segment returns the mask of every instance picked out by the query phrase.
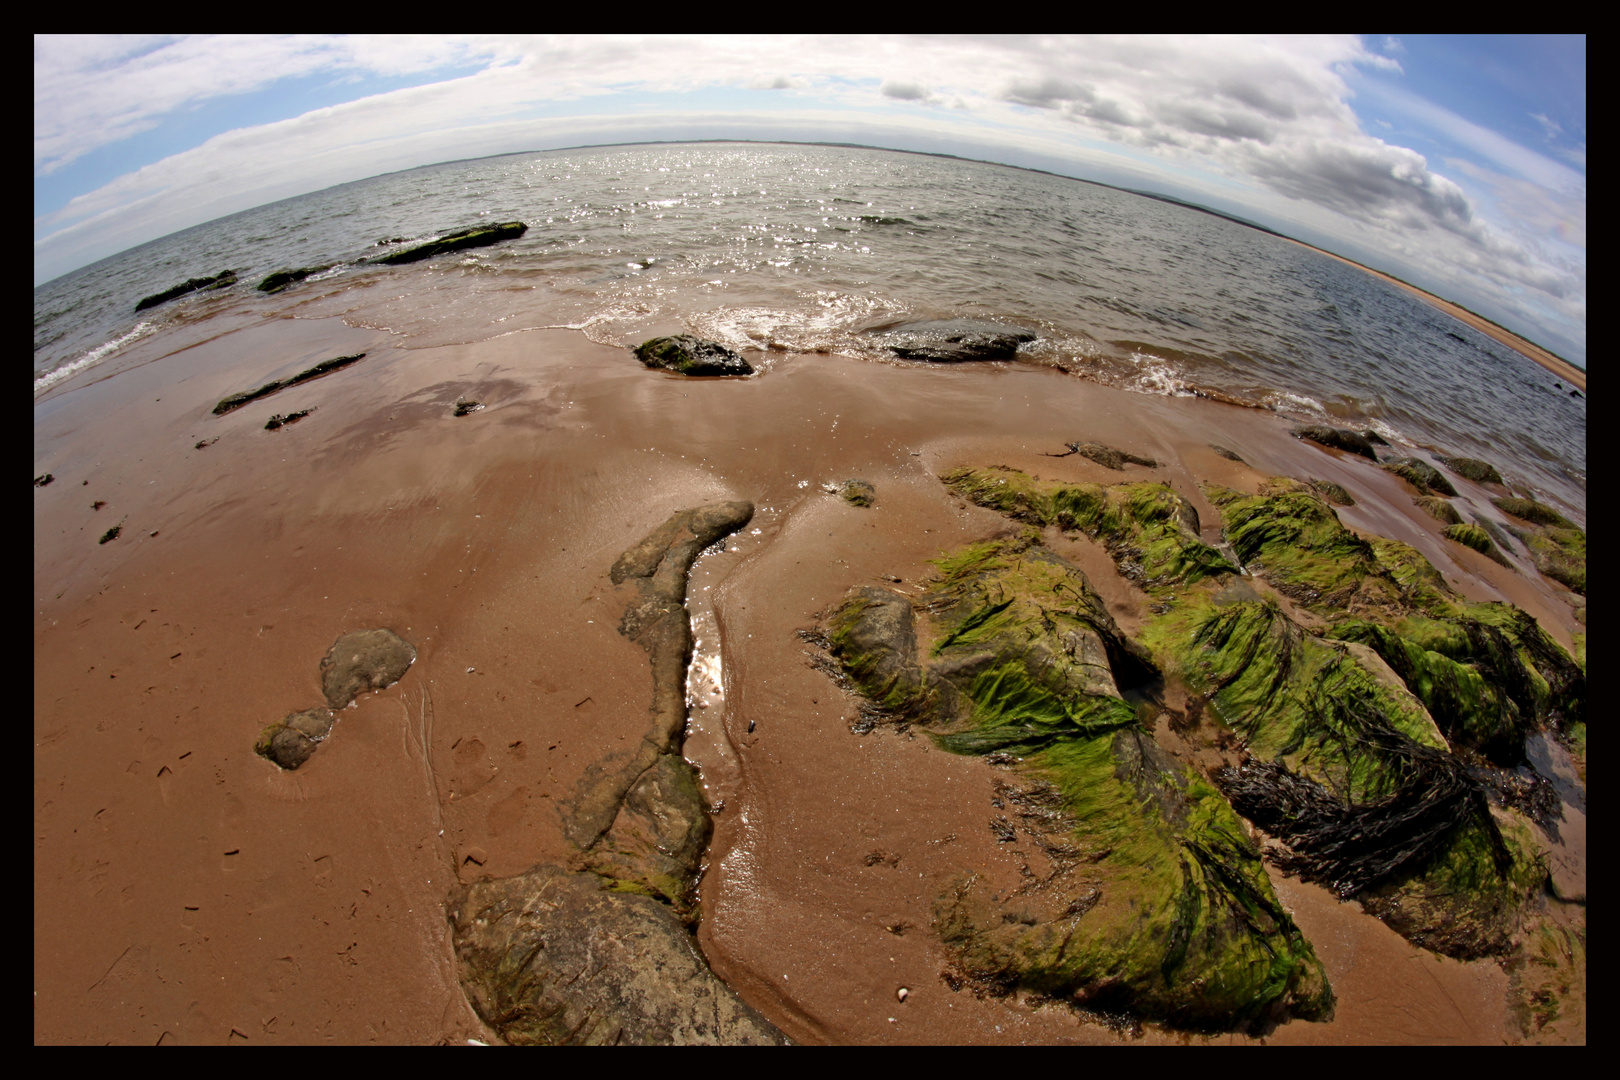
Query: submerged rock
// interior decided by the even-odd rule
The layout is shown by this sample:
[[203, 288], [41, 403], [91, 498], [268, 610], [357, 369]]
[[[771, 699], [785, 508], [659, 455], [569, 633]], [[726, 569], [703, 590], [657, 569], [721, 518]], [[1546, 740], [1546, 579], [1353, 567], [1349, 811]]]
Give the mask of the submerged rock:
[[416, 650], [410, 643], [386, 628], [347, 633], [339, 637], [319, 665], [323, 693], [332, 709], [346, 708], [362, 692], [387, 688], [400, 680], [416, 659]]
[[394, 265], [416, 262], [445, 253], [491, 245], [506, 240], [519, 238], [526, 232], [527, 226], [523, 221], [486, 224], [444, 234], [437, 239], [420, 245], [373, 258], [371, 262]]
[[745, 359], [720, 343], [703, 340], [690, 335], [674, 335], [649, 340], [633, 350], [638, 359], [648, 368], [660, 368], [691, 376], [742, 376], [754, 374], [754, 369]]
[[1569, 529], [1575, 527], [1573, 523], [1553, 508], [1531, 499], [1512, 497], [1508, 498], [1495, 498], [1491, 500], [1494, 505], [1505, 513], [1537, 525], [1552, 526]]
[[1366, 435], [1342, 429], [1337, 429], [1322, 425], [1309, 425], [1294, 429], [1292, 433], [1295, 437], [1312, 441], [1322, 445], [1359, 455], [1376, 462], [1378, 459], [1372, 443]]
[[1158, 463], [1153, 459], [1139, 456], [1098, 443], [1086, 441], [1080, 441], [1066, 444], [1067, 453], [1049, 456], [1062, 457], [1077, 454], [1115, 471], [1121, 471], [1126, 463], [1134, 464], [1150, 468], [1158, 468]]
[[1448, 526], [1442, 533], [1449, 539], [1482, 554], [1503, 566], [1510, 567], [1510, 563], [1494, 542], [1489, 533], [1476, 524], [1461, 523]]
[[1464, 457], [1454, 457], [1442, 456], [1439, 460], [1447, 468], [1458, 475], [1477, 483], [1486, 483], [1505, 484], [1504, 480], [1496, 467], [1482, 460]]
[[839, 489], [840, 497], [852, 505], [859, 507], [870, 507], [875, 501], [876, 494], [875, 487], [870, 481], [859, 479], [849, 479]]
[[298, 713], [294, 713], [266, 727], [254, 745], [254, 751], [285, 770], [295, 770], [305, 763], [329, 734], [334, 724], [334, 714], [326, 708], [316, 707]]
[[318, 266], [278, 271], [266, 276], [257, 286], [257, 290], [269, 293], [276, 293], [311, 276], [329, 270], [334, 264], [323, 264]]
[[553, 866], [541, 866], [521, 876], [464, 886], [452, 900], [448, 913], [461, 979], [472, 1007], [507, 1043], [515, 1045], [783, 1045], [787, 1039], [711, 972], [687, 929], [666, 906], [644, 896], [618, 891], [594, 873], [573, 874]]
[[883, 344], [896, 356], [905, 359], [942, 363], [1015, 359], [1019, 344], [1035, 340], [1036, 334], [1020, 327], [979, 320], [956, 319], [923, 321], [885, 328], [882, 332]]
[[1241, 456], [1231, 449], [1220, 445], [1210, 444], [1210, 448], [1222, 457], [1240, 464], [1247, 464]]
[[1552, 508], [1533, 500], [1521, 498], [1499, 498], [1491, 500], [1502, 511], [1530, 524], [1524, 528], [1509, 528], [1525, 546], [1537, 568], [1541, 573], [1582, 595], [1586, 594], [1586, 533]]
[[1382, 468], [1400, 477], [1410, 483], [1421, 492], [1426, 491], [1439, 495], [1450, 497], [1457, 497], [1458, 493], [1453, 485], [1433, 466], [1417, 458], [1402, 458], [1383, 463]]
[[236, 282], [236, 273], [232, 270], [226, 270], [212, 277], [194, 278], [163, 292], [146, 297], [139, 301], [135, 308], [137, 312], [145, 310], [191, 292], [201, 290], [213, 290], [226, 287]]

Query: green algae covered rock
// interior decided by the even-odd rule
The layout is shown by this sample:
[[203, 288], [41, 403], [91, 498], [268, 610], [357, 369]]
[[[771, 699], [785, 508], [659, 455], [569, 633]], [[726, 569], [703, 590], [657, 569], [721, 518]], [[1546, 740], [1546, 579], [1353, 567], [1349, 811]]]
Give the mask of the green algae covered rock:
[[839, 489], [840, 496], [849, 504], [859, 507], [869, 507], [873, 505], [876, 499], [876, 490], [874, 485], [869, 481], [862, 479], [851, 479], [844, 482]]
[[1434, 496], [1422, 496], [1414, 500], [1415, 504], [1436, 520], [1445, 525], [1459, 525], [1464, 523], [1460, 514], [1450, 501], [1442, 497]]
[[1256, 848], [1220, 793], [1205, 778], [1162, 753], [1120, 691], [1156, 678], [1152, 657], [1122, 634], [1083, 575], [1028, 534], [970, 545], [939, 559], [940, 576], [918, 603], [928, 614], [920, 628], [911, 599], [882, 589], [855, 589], [826, 623], [828, 645], [856, 686], [883, 709], [925, 727], [943, 749], [1017, 763], [1017, 780], [1003, 787], [1049, 864], [1037, 885], [1014, 896], [993, 896], [973, 877], [960, 880], [935, 903], [935, 925], [962, 975], [990, 988], [1024, 988], [1186, 1026], [1228, 1028], [1259, 1018], [1324, 1017], [1332, 1010], [1332, 993], [1311, 947], [1275, 898]]
[[227, 269], [212, 277], [193, 278], [160, 293], [145, 297], [137, 303], [135, 311], [139, 312], [154, 307], [188, 293], [201, 290], [215, 290], [233, 285], [237, 279], [235, 271]]
[[1458, 493], [1449, 480], [1430, 464], [1415, 457], [1409, 457], [1386, 462], [1381, 467], [1407, 481], [1420, 491], [1450, 497], [1456, 497]]
[[1235, 572], [1236, 567], [1221, 553], [1201, 540], [1197, 510], [1167, 484], [1147, 483], [1109, 485], [1044, 482], [1018, 470], [998, 466], [985, 469], [958, 469], [941, 477], [947, 488], [960, 497], [1030, 524], [1079, 531], [1105, 544], [1126, 576], [1146, 587], [1195, 582], [1215, 574]]
[[1484, 555], [1503, 566], [1511, 565], [1486, 530], [1475, 524], [1462, 523], [1449, 526], [1442, 532], [1447, 538]]
[[1463, 457], [1454, 457], [1442, 456], [1439, 460], [1447, 469], [1476, 483], [1487, 483], [1504, 484], [1503, 478], [1497, 469], [1489, 463], [1478, 459]]
[[321, 265], [295, 269], [281, 270], [266, 276], [257, 286], [258, 291], [274, 294], [313, 275], [329, 270], [335, 264], [323, 264]]
[[1491, 501], [1502, 511], [1530, 524], [1529, 528], [1509, 528], [1525, 546], [1537, 568], [1541, 573], [1582, 595], [1586, 594], [1586, 534], [1556, 510], [1534, 500], [1521, 498], [1498, 498]]
[[1532, 499], [1513, 497], [1491, 499], [1492, 503], [1499, 509], [1508, 514], [1534, 524], [1567, 528], [1575, 528], [1574, 524], [1553, 508]]
[[1308, 486], [1333, 505], [1342, 506], [1352, 506], [1356, 504], [1355, 500], [1345, 488], [1333, 481], [1317, 479], [1308, 480]]
[[525, 222], [510, 222], [485, 224], [444, 234], [432, 241], [371, 259], [375, 263], [395, 265], [412, 263], [450, 252], [486, 246], [507, 240], [521, 237], [527, 229]]

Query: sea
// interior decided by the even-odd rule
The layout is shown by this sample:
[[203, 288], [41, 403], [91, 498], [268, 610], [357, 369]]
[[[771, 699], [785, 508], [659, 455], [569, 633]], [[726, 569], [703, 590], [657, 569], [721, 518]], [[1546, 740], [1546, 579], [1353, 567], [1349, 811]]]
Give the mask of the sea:
[[[126, 346], [154, 335], [191, 336], [205, 320], [332, 317], [397, 334], [405, 348], [467, 343], [538, 327], [571, 327], [602, 343], [627, 347], [659, 333], [690, 332], [760, 356], [836, 354], [895, 364], [882, 332], [918, 319], [969, 318], [1015, 325], [1036, 333], [1016, 359], [1142, 394], [1207, 397], [1307, 421], [1376, 431], [1396, 446], [1493, 461], [1514, 487], [1586, 519], [1586, 400], [1543, 368], [1392, 284], [1283, 238], [1198, 209], [1066, 177], [952, 158], [841, 146], [701, 143], [603, 147], [457, 161], [381, 176], [258, 207], [161, 238], [65, 275], [34, 289], [34, 400], [80, 379], [115, 373]], [[517, 219], [529, 225], [521, 239], [400, 267], [365, 260], [458, 228]], [[231, 268], [239, 283], [134, 312], [141, 298]], [[274, 270], [331, 265], [275, 296], [254, 287]]]

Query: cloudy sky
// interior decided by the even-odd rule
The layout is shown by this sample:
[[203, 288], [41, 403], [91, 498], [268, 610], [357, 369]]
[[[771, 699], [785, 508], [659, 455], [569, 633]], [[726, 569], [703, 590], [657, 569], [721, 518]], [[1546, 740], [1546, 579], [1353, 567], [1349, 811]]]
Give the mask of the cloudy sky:
[[1486, 315], [1585, 366], [1586, 346], [1586, 46], [1584, 38], [1362, 36], [1297, 38], [667, 38], [35, 36], [35, 284], [148, 240], [256, 205], [403, 168], [499, 153], [634, 141], [716, 138], [846, 142], [958, 154], [1171, 195], [1234, 213], [1397, 275]]

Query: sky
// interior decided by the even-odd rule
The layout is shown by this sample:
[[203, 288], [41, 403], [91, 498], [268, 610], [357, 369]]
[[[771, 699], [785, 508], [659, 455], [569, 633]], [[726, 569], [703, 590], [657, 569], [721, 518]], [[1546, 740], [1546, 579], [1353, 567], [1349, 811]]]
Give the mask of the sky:
[[933, 37], [43, 36], [34, 37], [34, 223], [35, 285], [158, 237], [258, 205], [400, 169], [504, 153], [629, 142], [716, 139], [849, 143], [947, 154], [1032, 168], [1180, 198], [1248, 219], [1402, 278], [1491, 318], [1585, 367], [1586, 359], [1586, 42], [1584, 37], [1350, 35], [1331, 37]]

